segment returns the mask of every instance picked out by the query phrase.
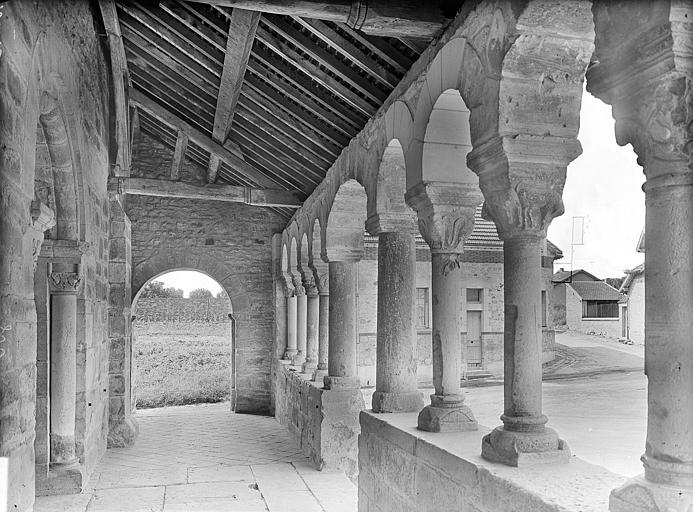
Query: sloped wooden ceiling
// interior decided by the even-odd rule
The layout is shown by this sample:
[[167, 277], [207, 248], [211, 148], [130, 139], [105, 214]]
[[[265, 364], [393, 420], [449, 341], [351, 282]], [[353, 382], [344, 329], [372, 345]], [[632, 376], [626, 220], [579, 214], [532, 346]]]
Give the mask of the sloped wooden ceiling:
[[[179, 161], [183, 156], [208, 169], [208, 182], [264, 188], [295, 190], [309, 196], [351, 138], [363, 128], [428, 44], [429, 40], [372, 36], [340, 22], [243, 10], [207, 3], [166, 0], [159, 2], [116, 1], [116, 6], [131, 81], [130, 98], [137, 110], [140, 129], [172, 149]], [[292, 210], [278, 209], [287, 219]], [[177, 179], [175, 158], [171, 179]]]

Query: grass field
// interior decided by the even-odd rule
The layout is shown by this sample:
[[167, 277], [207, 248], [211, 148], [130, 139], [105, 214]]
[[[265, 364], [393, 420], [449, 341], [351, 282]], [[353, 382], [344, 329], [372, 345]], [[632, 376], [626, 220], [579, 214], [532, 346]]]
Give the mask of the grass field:
[[134, 330], [135, 338], [133, 344], [133, 383], [137, 408], [147, 408], [200, 403], [210, 403], [228, 400], [230, 387], [230, 358], [231, 350], [229, 323], [209, 324], [191, 324], [154, 323], [135, 325]]

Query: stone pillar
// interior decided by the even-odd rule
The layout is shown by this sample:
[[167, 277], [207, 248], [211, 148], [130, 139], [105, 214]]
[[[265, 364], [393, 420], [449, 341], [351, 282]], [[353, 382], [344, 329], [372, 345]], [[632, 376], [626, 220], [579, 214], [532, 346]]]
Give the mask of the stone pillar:
[[312, 377], [312, 373], [317, 369], [318, 361], [319, 316], [320, 310], [319, 298], [315, 284], [311, 282], [306, 284], [307, 306], [306, 360], [303, 366], [303, 373], [310, 373]]
[[464, 402], [464, 397], [460, 389], [461, 368], [467, 364], [461, 358], [460, 293], [461, 272], [460, 264], [464, 243], [473, 230], [475, 210], [483, 199], [477, 184], [439, 183], [441, 184], [422, 183], [407, 191], [406, 201], [417, 211], [421, 233], [432, 251], [432, 344], [434, 392], [431, 396], [431, 403], [422, 409], [418, 418], [418, 429], [434, 432], [450, 432], [475, 430], [479, 427], [472, 411]]
[[503, 424], [484, 437], [482, 444], [482, 458], [512, 466], [550, 462], [568, 462], [571, 452], [555, 431], [546, 427], [547, 418], [542, 412], [541, 250], [542, 242], [552, 218], [564, 213], [561, 194], [567, 165], [579, 152], [579, 144], [576, 140], [566, 139], [535, 141], [531, 143], [498, 137], [474, 149], [467, 158], [471, 166], [480, 177], [480, 184], [485, 200], [482, 214], [493, 221], [504, 244], [504, 412], [501, 418]]
[[319, 291], [319, 314], [318, 343], [318, 364], [313, 376], [313, 381], [319, 382], [323, 382], [325, 377], [328, 373], [329, 314], [329, 294], [328, 273], [320, 276], [318, 287]]
[[51, 299], [51, 388], [50, 397], [51, 401], [50, 420], [50, 456], [51, 466], [74, 466], [78, 461], [75, 454], [76, 368], [77, 293], [81, 283], [81, 275], [74, 271], [74, 266], [54, 264], [49, 279]]
[[291, 295], [287, 296], [287, 344], [284, 359], [291, 360], [297, 355], [297, 298], [291, 291]]
[[131, 273], [132, 269], [131, 244], [131, 225], [118, 196], [110, 194], [109, 272], [109, 306], [108, 310], [109, 362], [109, 425], [107, 443], [109, 448], [130, 446], [134, 443], [139, 430], [133, 414], [132, 375], [134, 370], [132, 354]]
[[329, 337], [328, 360], [328, 374], [324, 379], [324, 387], [329, 390], [342, 389], [360, 389], [360, 384], [357, 371], [357, 332], [356, 283], [358, 267], [356, 261], [329, 261], [330, 298], [329, 303]]
[[292, 359], [292, 365], [302, 366], [306, 359], [307, 333], [307, 296], [304, 287], [300, 282], [295, 282], [296, 308], [296, 341], [297, 353]]
[[[646, 227], [645, 232], [645, 370], [648, 380], [648, 417], [645, 453], [641, 456], [645, 472], [611, 492], [609, 508], [612, 512], [688, 512], [693, 509], [693, 344], [693, 269], [690, 264], [693, 245], [693, 173], [691, 166], [691, 127], [693, 123], [693, 60], [688, 49], [692, 34], [693, 8], [689, 5], [660, 0], [647, 3], [636, 10], [603, 1], [595, 2], [594, 12], [597, 35], [595, 53], [601, 64], [588, 72], [588, 90], [612, 106], [616, 124], [616, 141], [621, 145], [631, 143], [645, 172]], [[642, 35], [636, 38], [611, 38], [607, 35], [626, 30]]]
[[378, 256], [377, 354], [376, 389], [372, 398], [373, 411], [378, 413], [418, 411], [423, 405], [423, 400], [417, 389], [416, 336], [415, 325], [416, 259], [415, 238], [411, 233], [383, 232], [379, 235]]

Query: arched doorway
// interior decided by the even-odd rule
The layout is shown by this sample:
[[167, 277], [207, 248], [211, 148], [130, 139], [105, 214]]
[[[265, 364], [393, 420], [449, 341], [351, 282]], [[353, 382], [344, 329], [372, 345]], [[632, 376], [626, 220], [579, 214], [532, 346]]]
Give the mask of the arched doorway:
[[132, 400], [136, 409], [231, 401], [232, 410], [235, 385], [234, 373], [235, 325], [232, 303], [225, 289], [213, 278], [199, 271], [178, 269], [159, 274], [146, 282], [136, 293], [132, 308], [133, 331], [132, 356]]

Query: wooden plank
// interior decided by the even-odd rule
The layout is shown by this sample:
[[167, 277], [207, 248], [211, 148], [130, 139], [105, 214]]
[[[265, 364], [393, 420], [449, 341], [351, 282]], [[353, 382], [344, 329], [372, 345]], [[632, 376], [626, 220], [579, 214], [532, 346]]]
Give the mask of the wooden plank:
[[221, 162], [220, 158], [215, 154], [211, 152], [208, 163], [207, 176], [207, 182], [211, 184], [215, 183], [217, 178]]
[[188, 136], [183, 132], [179, 130], [174, 153], [171, 170], [171, 180], [178, 180], [180, 176], [180, 171], [185, 158], [185, 155], [188, 143]]
[[264, 27], [258, 27], [257, 36], [264, 44], [283, 59], [291, 63], [294, 67], [302, 72], [309, 78], [320, 84], [329, 92], [369, 119], [377, 110], [376, 104], [370, 103], [356, 92], [350, 89], [336, 78], [325, 71], [318, 65], [303, 56], [281, 37], [277, 37]]
[[335, 30], [325, 23], [319, 20], [299, 18], [295, 16], [294, 20], [326, 43], [337, 52], [349, 59], [349, 61], [392, 90], [399, 83], [400, 78], [387, 69], [370, 56], [363, 52], [349, 40], [341, 35]]
[[161, 197], [242, 203], [255, 206], [267, 206], [289, 208], [299, 208], [305, 199], [304, 193], [294, 190], [265, 189], [228, 185], [211, 184], [203, 185], [177, 181], [145, 178], [120, 178], [114, 177], [109, 179], [109, 189], [119, 193]]
[[116, 176], [126, 176], [130, 174], [131, 153], [130, 131], [127, 93], [130, 85], [127, 63], [115, 2], [111, 0], [100, 0], [99, 5], [108, 39], [112, 74], [115, 110], [115, 159], [113, 171]]
[[234, 9], [231, 16], [226, 47], [226, 52], [217, 102], [212, 138], [218, 142], [223, 143], [228, 136], [233, 119], [235, 109], [244, 79], [247, 63], [252, 47], [260, 15], [258, 12], [248, 11], [240, 9]]
[[356, 41], [378, 56], [379, 59], [387, 63], [402, 75], [406, 74], [412, 62], [389, 45], [386, 39], [368, 36], [358, 31], [343, 23], [338, 23], [337, 27]]
[[284, 15], [318, 19], [346, 23], [367, 33], [380, 36], [393, 37], [407, 37], [431, 39], [440, 31], [443, 25], [456, 14], [456, 10], [463, 4], [462, 0], [451, 2], [443, 0], [428, 2], [417, 0], [372, 0], [364, 1], [338, 0], [329, 2], [316, 0], [191, 0], [196, 2]]
[[162, 107], [143, 93], [134, 89], [131, 92], [130, 100], [140, 107], [167, 124], [186, 133], [195, 143], [209, 152], [214, 153], [223, 161], [232, 168], [247, 176], [261, 186], [270, 188], [276, 185], [273, 181], [251, 165], [235, 154], [183, 120], [179, 118]]
[[297, 47], [346, 84], [351, 88], [357, 91], [358, 95], [378, 105], [384, 101], [388, 94], [376, 86], [373, 81], [362, 77], [350, 67], [302, 32], [277, 16], [265, 16], [262, 22], [289, 42]]

